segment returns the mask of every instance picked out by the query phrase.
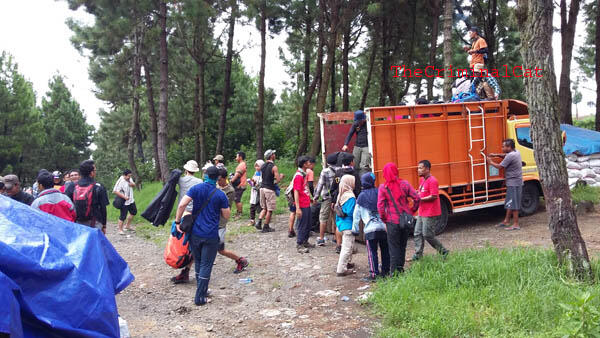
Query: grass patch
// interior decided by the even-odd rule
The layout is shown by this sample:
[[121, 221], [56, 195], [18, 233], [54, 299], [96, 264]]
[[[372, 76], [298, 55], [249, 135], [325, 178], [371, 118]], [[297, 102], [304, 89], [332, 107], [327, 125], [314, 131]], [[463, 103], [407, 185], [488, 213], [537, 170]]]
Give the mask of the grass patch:
[[227, 230], [225, 236], [227, 242], [231, 242], [235, 238], [241, 235], [258, 232], [257, 231], [257, 229], [253, 226], [243, 226], [231, 227], [228, 223]]
[[[585, 291], [595, 296], [600, 293], [600, 285], [580, 283], [570, 280], [559, 267], [553, 251], [533, 248], [523, 248], [505, 249], [487, 248], [480, 250], [471, 250], [453, 253], [445, 262], [439, 256], [427, 256], [421, 261], [415, 264], [403, 275], [378, 283], [369, 301], [377, 315], [383, 319], [383, 325], [378, 334], [385, 337], [462, 337], [466, 336], [497, 337], [556, 337], [565, 334], [566, 327], [576, 326], [560, 304], [575, 304]], [[599, 298], [592, 298], [585, 304], [592, 311], [600, 306]], [[595, 259], [593, 267], [598, 281], [600, 265]]]
[[[152, 200], [159, 192], [162, 188], [162, 182], [144, 182], [142, 190], [134, 190], [134, 197], [138, 211], [132, 222], [137, 225], [136, 231], [137, 235], [155, 242], [159, 245], [165, 245], [170, 229], [170, 222], [174, 220], [177, 204], [177, 199], [170, 216], [169, 220], [164, 227], [155, 227], [141, 217], [141, 213], [145, 210]], [[280, 183], [281, 193], [277, 200], [277, 208], [273, 214], [284, 214], [289, 212], [287, 201], [284, 195], [285, 188], [290, 184], [293, 176], [297, 169], [293, 161], [284, 159], [278, 160], [276, 162], [280, 172], [285, 175], [284, 180]], [[246, 219], [249, 219], [249, 212], [250, 188], [249, 186], [242, 196], [243, 210], [243, 215], [242, 222], [246, 224]], [[253, 231], [254, 227], [228, 228], [227, 238], [232, 239], [240, 235]], [[112, 204], [107, 207], [107, 212], [108, 220], [113, 223], [118, 223], [119, 210], [115, 209]], [[254, 175], [254, 159], [247, 159], [248, 173], [248, 177]], [[321, 170], [321, 166], [319, 162], [315, 165], [315, 187]], [[237, 163], [230, 162], [225, 165], [229, 172], [234, 172]], [[107, 186], [111, 204], [114, 199], [112, 192], [112, 186]], [[232, 212], [233, 216], [236, 210], [235, 206], [231, 206]]]
[[583, 202], [591, 202], [594, 204], [600, 203], [600, 187], [593, 187], [585, 185], [578, 185], [571, 191], [572, 197], [573, 202], [577, 204]]

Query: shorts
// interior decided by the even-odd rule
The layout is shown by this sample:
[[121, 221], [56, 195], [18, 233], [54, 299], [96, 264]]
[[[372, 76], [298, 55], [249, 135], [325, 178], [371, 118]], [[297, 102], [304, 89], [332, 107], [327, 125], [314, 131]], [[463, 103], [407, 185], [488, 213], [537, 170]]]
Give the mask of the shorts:
[[276, 203], [277, 195], [276, 197], [275, 191], [265, 188], [261, 188], [260, 191], [260, 204], [262, 209], [267, 209], [265, 210], [273, 212], [276, 208]]
[[507, 186], [505, 204], [505, 209], [510, 210], [520, 210], [521, 206], [522, 196], [522, 186]]
[[221, 251], [225, 249], [225, 240], [226, 228], [220, 228], [218, 229], [219, 239], [219, 246], [218, 251]]
[[289, 210], [291, 213], [295, 213], [296, 212], [296, 208], [295, 204], [288, 204]]
[[322, 223], [327, 223], [330, 217], [331, 212], [332, 208], [332, 204], [330, 200], [329, 199], [322, 201], [319, 216], [319, 222]]
[[240, 203], [241, 201], [242, 196], [246, 189], [246, 187], [242, 188], [235, 188], [235, 197], [234, 199], [236, 203]]
[[135, 202], [128, 205], [123, 205], [123, 206], [120, 210], [120, 215], [119, 219], [120, 221], [124, 221], [126, 218], [128, 213], [132, 215], [136, 215], [137, 213], [137, 208]]

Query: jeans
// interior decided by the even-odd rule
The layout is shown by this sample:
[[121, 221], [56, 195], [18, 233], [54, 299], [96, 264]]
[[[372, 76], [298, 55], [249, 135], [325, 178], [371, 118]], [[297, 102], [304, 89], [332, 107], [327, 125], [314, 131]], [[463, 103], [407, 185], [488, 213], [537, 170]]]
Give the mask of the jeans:
[[196, 278], [197, 282], [197, 288], [195, 296], [195, 305], [202, 305], [206, 303], [206, 296], [211, 273], [213, 265], [219, 246], [219, 238], [202, 238], [192, 234], [190, 242], [190, 248], [194, 257]]
[[[386, 233], [382, 231], [379, 231], [383, 234], [378, 234], [372, 239], [367, 239], [366, 242], [368, 259], [369, 265], [370, 277], [374, 278], [380, 275], [385, 276], [389, 274], [390, 268], [390, 257], [387, 238]], [[378, 246], [381, 252], [381, 264], [381, 274], [379, 270], [378, 260]]]
[[393, 274], [396, 272], [404, 272], [404, 267], [405, 259], [407, 242], [409, 233], [407, 229], [402, 229], [400, 225], [392, 223], [387, 223], [387, 237], [390, 254], [390, 266], [391, 270], [390, 273]]
[[415, 257], [420, 257], [423, 255], [424, 245], [424, 240], [425, 240], [440, 253], [444, 253], [447, 251], [439, 240], [436, 239], [434, 229], [435, 226], [439, 220], [440, 216], [430, 217], [423, 217], [419, 216], [418, 215], [414, 232], [415, 248]]
[[302, 215], [297, 225], [297, 244], [302, 244], [308, 241], [309, 236], [310, 232], [310, 223], [312, 218], [311, 211], [311, 207], [301, 208]]
[[361, 176], [365, 173], [370, 171], [371, 159], [371, 155], [368, 147], [360, 147], [354, 146], [353, 152], [355, 167], [359, 168], [359, 172]]
[[341, 251], [339, 256], [338, 263], [336, 271], [338, 273], [343, 273], [347, 271], [347, 264], [351, 262], [352, 258], [353, 244], [354, 246], [355, 237], [350, 229], [342, 231], [342, 236]]

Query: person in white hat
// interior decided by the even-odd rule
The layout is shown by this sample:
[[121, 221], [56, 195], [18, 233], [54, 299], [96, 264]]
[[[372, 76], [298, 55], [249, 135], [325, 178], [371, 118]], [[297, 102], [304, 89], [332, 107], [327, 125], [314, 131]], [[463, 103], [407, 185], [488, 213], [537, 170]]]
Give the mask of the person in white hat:
[[[189, 189], [195, 185], [203, 183], [202, 179], [195, 177], [195, 173], [197, 173], [200, 169], [197, 162], [194, 160], [190, 160], [183, 166], [185, 173], [183, 176], [181, 176], [178, 182], [180, 188], [179, 191], [179, 195], [178, 204], [185, 195]], [[193, 261], [181, 271], [179, 275], [171, 278], [171, 281], [176, 284], [189, 282], [189, 276], [190, 268], [193, 263]], [[193, 209], [193, 202], [190, 202], [187, 206], [185, 210], [184, 215], [191, 214]]]

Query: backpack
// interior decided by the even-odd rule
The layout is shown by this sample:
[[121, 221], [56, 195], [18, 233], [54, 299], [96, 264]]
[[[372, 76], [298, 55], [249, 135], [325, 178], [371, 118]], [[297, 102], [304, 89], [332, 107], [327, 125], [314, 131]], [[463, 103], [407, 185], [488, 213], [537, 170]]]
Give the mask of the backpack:
[[481, 99], [477, 93], [476, 94], [475, 81], [473, 81], [471, 85], [471, 87], [470, 92], [461, 92], [452, 97], [452, 102], [455, 103], [469, 102], [480, 101]]
[[95, 182], [85, 187], [76, 184], [73, 195], [73, 201], [75, 208], [77, 216], [77, 221], [88, 221], [93, 218], [91, 205], [92, 205]]
[[305, 174], [297, 172], [296, 172], [292, 178], [292, 180], [290, 184], [288, 186], [285, 191], [285, 195], [289, 205], [291, 205], [289, 206], [295, 205], [295, 200], [293, 186], [293, 182], [295, 178], [298, 175], [302, 175], [300, 176], [305, 177]]

